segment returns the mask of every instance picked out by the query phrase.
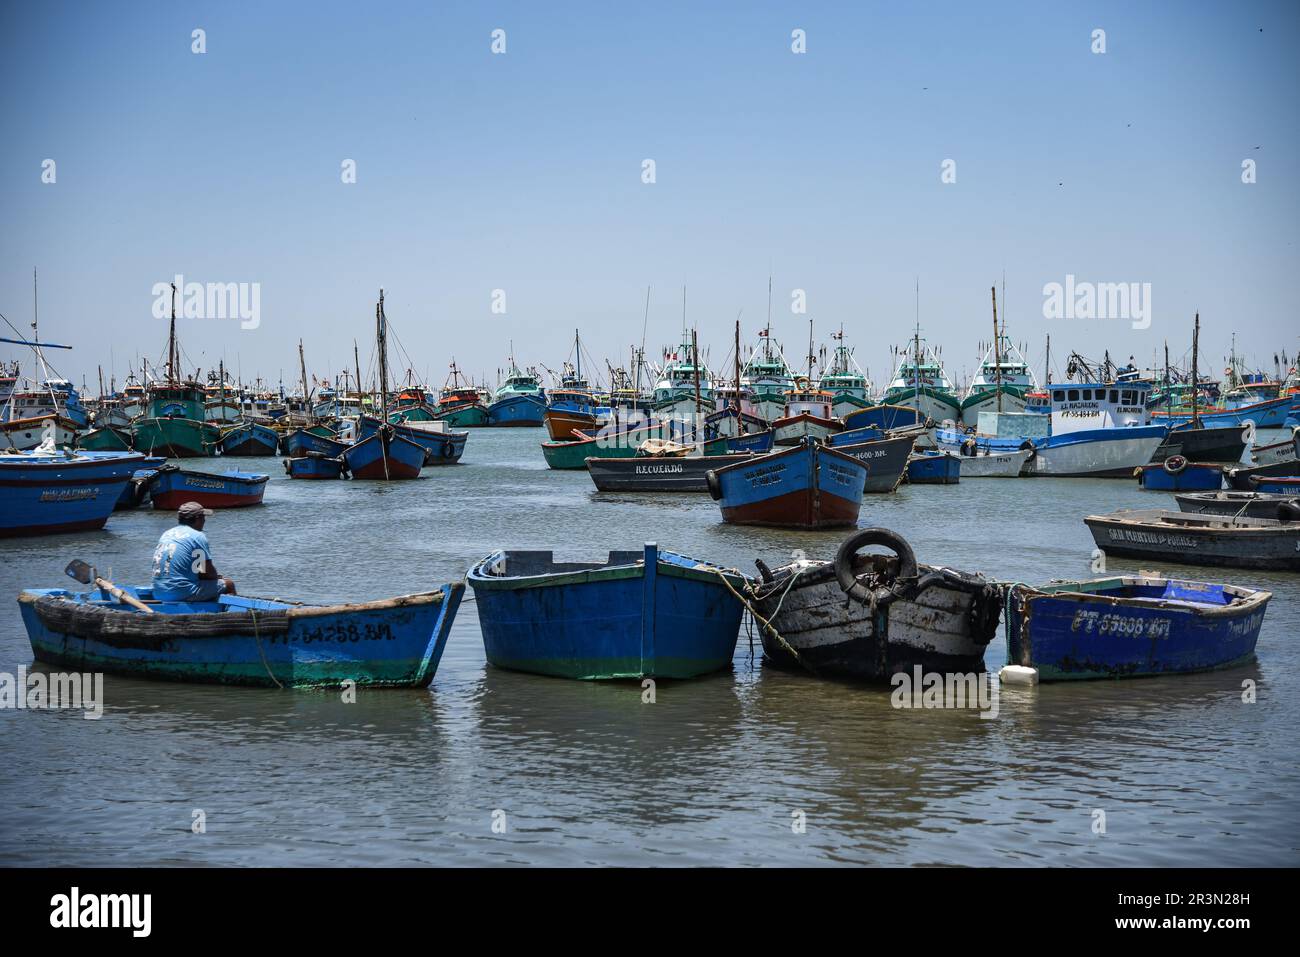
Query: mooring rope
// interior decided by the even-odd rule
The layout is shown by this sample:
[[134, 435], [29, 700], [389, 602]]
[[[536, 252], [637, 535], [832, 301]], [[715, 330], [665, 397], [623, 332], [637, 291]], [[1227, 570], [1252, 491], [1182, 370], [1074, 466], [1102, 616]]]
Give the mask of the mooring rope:
[[[745, 607], [750, 613], [753, 619], [759, 622], [762, 627], [776, 639], [779, 643], [799, 664], [807, 669], [810, 673], [817, 674], [816, 668], [802, 658], [799, 654], [784, 638], [768, 619], [763, 618], [746, 598], [734, 588], [721, 571], [714, 570], [727, 588]], [[793, 572], [772, 615], [774, 619], [795, 580], [803, 573], [803, 569]]]
[[279, 690], [283, 690], [283, 685], [275, 676], [270, 667], [267, 659], [265, 655], [260, 636], [255, 608], [249, 605], [249, 610], [252, 617], [255, 639], [263, 665], [268, 675]]

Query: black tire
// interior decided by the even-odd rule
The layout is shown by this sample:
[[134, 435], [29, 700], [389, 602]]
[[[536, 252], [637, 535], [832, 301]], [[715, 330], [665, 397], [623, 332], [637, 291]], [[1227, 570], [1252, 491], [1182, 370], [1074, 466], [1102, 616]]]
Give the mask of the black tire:
[[1178, 475], [1185, 471], [1188, 463], [1186, 458], [1181, 455], [1172, 455], [1165, 459], [1163, 463], [1163, 467], [1166, 472], [1171, 475]]
[[1026, 451], [1030, 452], [1026, 459], [1026, 464], [1035, 460], [1037, 455], [1037, 451], [1036, 447], [1032, 441], [1027, 439], [1019, 446], [1019, 450]]
[[876, 545], [888, 548], [896, 554], [899, 560], [899, 578], [916, 578], [918, 571], [915, 555], [909, 544], [899, 535], [890, 530], [876, 527], [864, 529], [851, 536], [842, 543], [836, 554], [833, 565], [837, 581], [843, 591], [851, 598], [865, 604], [872, 600], [872, 591], [855, 577], [853, 565], [858, 551], [867, 546]]
[[720, 482], [714, 470], [707, 470], [705, 475], [708, 492], [712, 499], [716, 501], [720, 501], [722, 497], [722, 491], [720, 486]]
[[1279, 503], [1277, 511], [1277, 519], [1283, 522], [1300, 522], [1300, 499], [1296, 499]]

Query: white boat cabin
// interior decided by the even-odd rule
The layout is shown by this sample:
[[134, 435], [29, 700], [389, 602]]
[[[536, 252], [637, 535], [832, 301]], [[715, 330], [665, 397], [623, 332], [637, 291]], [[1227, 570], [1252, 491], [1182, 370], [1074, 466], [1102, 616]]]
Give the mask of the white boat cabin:
[[1096, 383], [1080, 383], [1052, 384], [1051, 389], [1051, 431], [1053, 435], [1098, 429], [1133, 427], [1149, 425], [1151, 421], [1146, 405], [1151, 386], [1149, 382], [1133, 382], [1106, 384]]

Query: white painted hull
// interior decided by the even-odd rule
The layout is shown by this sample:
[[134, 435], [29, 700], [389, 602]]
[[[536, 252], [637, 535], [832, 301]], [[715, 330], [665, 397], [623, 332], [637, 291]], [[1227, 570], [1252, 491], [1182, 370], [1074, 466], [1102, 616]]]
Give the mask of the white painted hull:
[[997, 393], [992, 393], [962, 409], [961, 414], [962, 422], [967, 425], [978, 425], [978, 416], [981, 411], [995, 412], [1018, 413], [1025, 411], [1026, 401], [1023, 397], [1005, 391], [1002, 395], [1001, 409], [999, 411]]
[[1146, 437], [1120, 437], [1070, 443], [1057, 446], [1050, 445], [1051, 439], [1041, 440], [1049, 444], [1038, 448], [1032, 463], [1032, 471], [1035, 476], [1059, 477], [1082, 476], [1109, 477], [1131, 477], [1134, 469], [1149, 462], [1163, 440], [1163, 435]]
[[985, 477], [1019, 477], [1031, 453], [1027, 450], [1020, 451], [971, 456], [961, 456], [961, 479]]
[[[44, 442], [46, 421], [55, 417], [47, 416], [10, 423], [0, 423], [0, 449], [16, 449], [20, 451], [28, 451], [38, 447]], [[56, 448], [75, 447], [78, 432], [67, 424], [67, 420], [57, 419], [54, 432]]]

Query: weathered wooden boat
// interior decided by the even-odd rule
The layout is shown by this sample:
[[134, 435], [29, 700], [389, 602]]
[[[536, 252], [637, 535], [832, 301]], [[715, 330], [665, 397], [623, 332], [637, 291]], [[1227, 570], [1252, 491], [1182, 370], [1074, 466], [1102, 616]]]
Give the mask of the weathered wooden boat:
[[787, 393], [784, 415], [771, 423], [774, 444], [780, 446], [798, 445], [804, 438], [814, 438], [824, 442], [828, 436], [843, 430], [844, 424], [832, 413], [833, 393], [806, 387], [806, 381], [800, 380], [805, 386]]
[[339, 441], [336, 434], [331, 432], [330, 436], [321, 435], [319, 430], [298, 428], [282, 437], [281, 448], [285, 455], [291, 458], [301, 457], [310, 452], [316, 452], [331, 457], [339, 457], [347, 447], [348, 443]]
[[1159, 464], [1153, 463], [1137, 467], [1134, 472], [1142, 489], [1164, 491], [1204, 491], [1221, 489], [1223, 482], [1223, 466], [1216, 463], [1194, 463], [1188, 461], [1180, 455], [1172, 455]]
[[51, 665], [85, 671], [102, 671], [143, 678], [287, 688], [337, 686], [349, 681], [368, 687], [425, 687], [433, 679], [465, 587], [456, 581], [426, 593], [360, 603], [318, 606], [224, 594], [215, 602], [156, 603], [148, 586], [122, 589], [155, 612], [148, 615], [100, 590], [75, 593], [60, 589], [26, 590], [19, 595], [18, 603], [36, 659]]
[[[760, 579], [747, 589], [751, 609], [759, 623], [766, 660], [781, 667], [802, 667], [818, 675], [885, 681], [896, 673], [910, 673], [918, 665], [924, 672], [983, 673], [985, 649], [996, 633], [1002, 604], [1000, 587], [978, 575], [918, 563], [910, 546], [902, 537], [887, 529], [869, 528], [856, 533], [841, 545], [832, 561], [802, 559], [772, 570], [759, 560]], [[868, 546], [883, 546], [895, 554], [858, 553]]]
[[726, 437], [726, 453], [733, 453], [750, 451], [760, 453], [771, 451], [773, 447], [773, 433], [771, 428], [759, 431]]
[[377, 480], [411, 479], [418, 478], [425, 461], [426, 451], [424, 447], [396, 433], [393, 426], [386, 424], [373, 434], [344, 449], [342, 456], [354, 479]]
[[710, 456], [696, 454], [683, 456], [639, 455], [628, 458], [590, 458], [585, 462], [593, 482], [598, 490], [604, 492], [708, 492], [707, 475], [708, 471], [740, 462], [753, 460], [757, 453], [740, 453]]
[[963, 461], [962, 457], [954, 453], [946, 451], [916, 451], [909, 457], [906, 476], [908, 484], [956, 484], [960, 481]]
[[315, 480], [340, 479], [347, 470], [346, 461], [341, 457], [333, 457], [317, 452], [308, 452], [304, 456], [283, 459], [285, 471], [291, 479]]
[[78, 436], [76, 441], [79, 448], [91, 451], [127, 451], [131, 449], [131, 435], [128, 428], [109, 426], [105, 426], [91, 430]]
[[177, 509], [186, 502], [196, 501], [206, 508], [231, 508], [261, 505], [269, 475], [231, 470], [220, 473], [211, 473], [182, 468], [174, 464], [160, 466], [148, 479], [149, 495], [153, 508], [162, 510]]
[[706, 476], [710, 495], [720, 504], [723, 520], [729, 523], [780, 527], [829, 528], [851, 526], [857, 523], [868, 468], [855, 457], [807, 438], [802, 444], [710, 471]]
[[242, 456], [246, 457], [265, 456], [272, 456], [276, 454], [280, 438], [277, 432], [268, 426], [253, 422], [245, 422], [236, 425], [223, 433], [220, 442], [221, 453], [225, 456]]
[[1180, 494], [1175, 497], [1181, 511], [1192, 513], [1278, 519], [1282, 521], [1300, 521], [1300, 498], [1292, 495], [1224, 490], [1214, 492]]
[[0, 453], [0, 537], [30, 536], [102, 528], [111, 514], [133, 474], [145, 460], [145, 455], [136, 452], [54, 451]]
[[[395, 434], [420, 446], [425, 450], [425, 466], [456, 464], [463, 455], [469, 433], [465, 431], [454, 431], [442, 420], [396, 422], [390, 426]], [[361, 437], [366, 438], [377, 433], [380, 423], [377, 418], [363, 414], [358, 421]]]
[[1209, 463], [1231, 464], [1240, 461], [1246, 445], [1245, 430], [1240, 426], [1193, 427], [1190, 422], [1171, 428], [1167, 436], [1153, 454], [1151, 463], [1160, 463], [1172, 456], [1180, 456], [1189, 461]]
[[1258, 479], [1294, 476], [1300, 474], [1300, 461], [1293, 459], [1275, 461], [1269, 464], [1225, 469], [1224, 476], [1229, 488], [1245, 491], [1258, 491]]
[[1282, 441], [1252, 448], [1251, 460], [1254, 465], [1265, 465], [1283, 462], [1294, 461], [1300, 457], [1300, 428], [1291, 437]]
[[894, 492], [903, 480], [914, 443], [911, 435], [897, 436], [887, 436], [870, 440], [841, 444], [835, 440], [846, 434], [856, 437], [875, 431], [870, 429], [862, 429], [832, 437], [833, 448], [860, 461], [868, 471], [863, 488], [864, 495]]
[[887, 431], [918, 425], [927, 425], [927, 418], [916, 409], [900, 405], [881, 403], [850, 413], [843, 418], [845, 430], [850, 430], [871, 427]]
[[1153, 575], [1139, 575], [1054, 583], [1039, 587], [1016, 585], [1010, 589], [1007, 663], [1037, 669], [1040, 681], [1152, 676], [1201, 672], [1241, 664], [1253, 659], [1270, 592], [1242, 587], [1163, 578]]
[[[616, 459], [635, 457], [646, 443], [663, 440], [674, 441], [676, 436], [669, 422], [621, 431], [602, 431], [593, 436], [579, 432], [573, 441], [563, 442], [548, 441], [541, 443], [543, 454], [549, 468], [559, 470], [586, 468], [588, 458]], [[726, 438], [715, 438], [702, 443], [698, 446], [706, 456], [726, 454], [730, 440]]]
[[[1264, 493], [1281, 494], [1293, 497], [1300, 496], [1300, 475], [1293, 475], [1289, 476], [1252, 476], [1250, 482], [1257, 491]], [[1296, 472], [1300, 472], [1299, 467]]]
[[123, 489], [113, 509], [120, 510], [138, 507], [148, 501], [150, 480], [157, 469], [166, 463], [166, 459], [162, 457], [148, 457], [139, 465], [143, 466], [133, 473], [129, 481]]
[[23, 451], [34, 450], [44, 442], [47, 436], [53, 434], [56, 446], [60, 448], [77, 446], [81, 428], [75, 421], [55, 413], [47, 414], [0, 420], [0, 449]]
[[994, 452], [987, 450], [977, 450], [972, 442], [969, 452], [965, 451], [961, 453], [961, 466], [960, 477], [964, 479], [988, 477], [1014, 478], [1026, 473], [1033, 449], [999, 452]]
[[1254, 568], [1273, 570], [1300, 569], [1300, 523], [1271, 519], [1205, 515], [1154, 509], [1150, 510], [1119, 510], [1108, 515], [1091, 515], [1084, 518], [1098, 546], [1107, 553], [1157, 561], [1202, 565]]
[[737, 595], [746, 582], [741, 573], [664, 550], [649, 542], [642, 551], [611, 551], [607, 562], [557, 562], [550, 551], [497, 551], [475, 565], [466, 576], [475, 596], [487, 660], [495, 666], [545, 675], [583, 679], [691, 678], [726, 668], [733, 658], [743, 607]]

